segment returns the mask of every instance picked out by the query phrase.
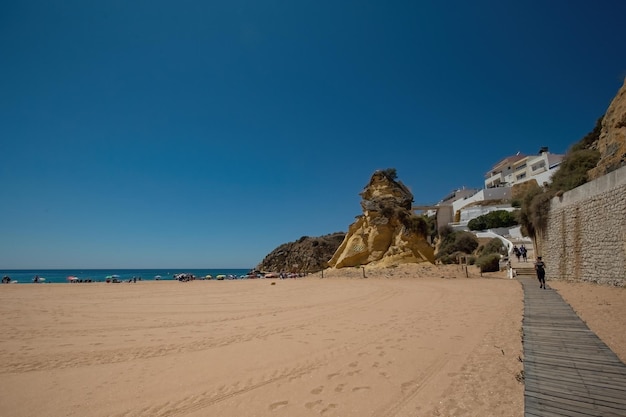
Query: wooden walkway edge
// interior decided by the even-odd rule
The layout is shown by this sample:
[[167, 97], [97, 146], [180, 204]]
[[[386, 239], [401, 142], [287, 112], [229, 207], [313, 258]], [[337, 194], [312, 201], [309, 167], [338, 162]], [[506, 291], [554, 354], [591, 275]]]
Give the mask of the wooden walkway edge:
[[525, 417], [626, 417], [626, 366], [586, 325], [556, 291], [551, 289], [540, 289], [536, 278], [519, 276], [518, 280], [522, 283], [524, 292], [523, 342], [525, 390]]

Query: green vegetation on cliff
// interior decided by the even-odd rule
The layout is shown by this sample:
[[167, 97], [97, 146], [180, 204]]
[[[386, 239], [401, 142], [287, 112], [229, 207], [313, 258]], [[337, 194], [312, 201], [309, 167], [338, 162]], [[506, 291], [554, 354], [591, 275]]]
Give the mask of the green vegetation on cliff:
[[535, 238], [545, 230], [550, 207], [550, 201], [554, 196], [575, 188], [589, 181], [588, 171], [596, 166], [600, 158], [600, 153], [593, 148], [599, 138], [603, 116], [600, 117], [592, 130], [568, 150], [559, 168], [551, 178], [551, 182], [546, 188], [536, 185], [528, 187], [521, 198], [520, 221], [523, 235]]

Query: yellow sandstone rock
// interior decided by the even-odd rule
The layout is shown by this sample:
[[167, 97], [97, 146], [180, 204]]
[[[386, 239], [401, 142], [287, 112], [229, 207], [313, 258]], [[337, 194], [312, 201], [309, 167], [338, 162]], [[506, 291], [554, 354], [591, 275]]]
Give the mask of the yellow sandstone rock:
[[404, 184], [395, 180], [395, 170], [375, 171], [361, 195], [362, 199], [361, 204], [363, 212], [350, 227], [342, 243], [328, 263], [330, 267], [338, 268], [362, 266], [366, 265], [384, 267], [407, 263], [434, 262], [434, 250], [426, 239], [427, 229], [424, 220], [412, 213], [413, 195]]

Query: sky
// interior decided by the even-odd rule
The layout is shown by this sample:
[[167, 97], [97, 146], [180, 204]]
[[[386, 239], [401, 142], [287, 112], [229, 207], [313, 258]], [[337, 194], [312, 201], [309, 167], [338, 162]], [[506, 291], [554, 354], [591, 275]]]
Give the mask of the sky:
[[0, 7], [0, 269], [82, 268], [252, 268], [279, 245], [305, 237], [346, 231], [361, 211], [359, 194], [377, 169], [396, 168], [399, 180], [411, 189], [416, 204], [436, 203], [457, 187], [483, 188], [485, 173], [501, 159], [515, 153], [534, 154], [543, 146], [561, 154], [591, 130], [625, 80], [626, 64], [623, 24], [626, 2], [620, 1], [369, 1], [148, 0], [72, 1], [4, 1]]

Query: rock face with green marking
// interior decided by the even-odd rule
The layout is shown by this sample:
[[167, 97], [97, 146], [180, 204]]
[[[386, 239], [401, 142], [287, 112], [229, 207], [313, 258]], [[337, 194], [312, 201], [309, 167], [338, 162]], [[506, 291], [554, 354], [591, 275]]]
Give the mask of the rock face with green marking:
[[361, 195], [361, 205], [363, 212], [350, 227], [343, 241], [328, 263], [333, 268], [354, 267], [365, 265], [386, 267], [406, 263], [434, 262], [434, 250], [426, 240], [427, 228], [425, 221], [412, 213], [413, 195], [403, 183], [395, 179], [395, 170], [375, 171]]

